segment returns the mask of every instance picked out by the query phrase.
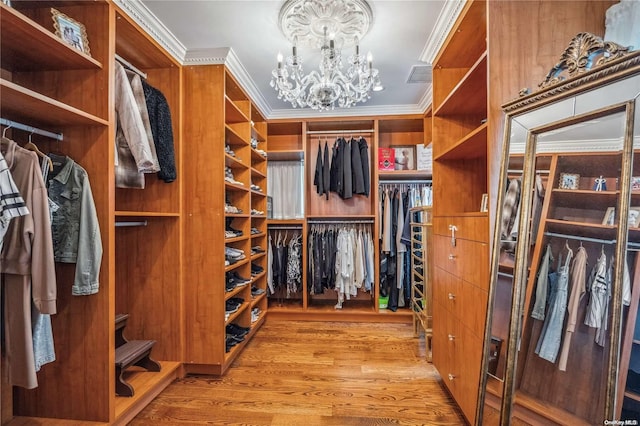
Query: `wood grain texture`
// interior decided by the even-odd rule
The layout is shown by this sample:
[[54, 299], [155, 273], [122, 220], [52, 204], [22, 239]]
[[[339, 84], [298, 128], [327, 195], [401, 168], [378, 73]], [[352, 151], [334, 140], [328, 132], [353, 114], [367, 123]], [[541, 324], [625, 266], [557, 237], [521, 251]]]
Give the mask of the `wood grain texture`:
[[426, 362], [424, 338], [414, 338], [411, 324], [274, 321], [269, 320], [249, 343], [225, 376], [189, 376], [175, 382], [167, 388], [132, 421], [129, 425], [190, 424], [315, 425], [459, 425], [465, 423], [460, 412], [440, 384], [440, 377], [431, 364]]

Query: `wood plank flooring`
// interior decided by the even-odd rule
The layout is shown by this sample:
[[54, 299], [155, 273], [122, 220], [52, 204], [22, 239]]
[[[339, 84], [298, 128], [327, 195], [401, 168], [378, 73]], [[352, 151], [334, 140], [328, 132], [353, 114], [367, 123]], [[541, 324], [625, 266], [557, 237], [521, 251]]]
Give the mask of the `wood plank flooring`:
[[442, 386], [437, 371], [426, 359], [424, 337], [413, 338], [412, 324], [276, 321], [268, 320], [249, 343], [224, 376], [188, 376], [171, 384], [131, 422], [132, 426], [172, 424], [177, 425], [210, 424], [281, 425], [303, 426], [324, 425], [346, 426], [355, 425], [464, 425], [462, 415]]

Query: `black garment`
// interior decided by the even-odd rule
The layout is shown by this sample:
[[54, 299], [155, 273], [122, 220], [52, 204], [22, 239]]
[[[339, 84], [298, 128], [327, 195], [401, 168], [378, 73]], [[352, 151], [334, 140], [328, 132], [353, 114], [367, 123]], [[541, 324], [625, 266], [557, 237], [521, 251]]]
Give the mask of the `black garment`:
[[323, 166], [322, 170], [323, 178], [323, 188], [326, 195], [326, 199], [329, 200], [330, 184], [330, 169], [329, 156], [328, 145], [326, 141], [325, 142], [323, 158]]
[[142, 83], [147, 108], [150, 121], [150, 125], [160, 168], [160, 170], [157, 174], [158, 178], [168, 183], [175, 181], [177, 177], [177, 173], [175, 161], [174, 145], [171, 114], [168, 103], [162, 92], [147, 83], [143, 78]]
[[344, 183], [344, 155], [343, 153], [345, 148], [344, 144], [345, 142], [343, 138], [338, 138], [335, 142], [333, 148], [333, 156], [330, 169], [331, 181], [335, 181], [335, 186], [331, 185], [331, 190], [337, 193], [342, 198]]
[[343, 158], [343, 182], [342, 193], [339, 195], [344, 199], [348, 199], [352, 198], [353, 194], [353, 182], [352, 184], [353, 177], [352, 173], [351, 150], [351, 146], [350, 142], [343, 139], [341, 139], [343, 142], [343, 148], [342, 152]]
[[364, 194], [365, 189], [364, 184], [363, 170], [361, 157], [360, 150], [360, 146], [358, 141], [354, 139], [350, 140], [351, 154], [352, 180], [352, 190], [354, 194]]
[[370, 193], [370, 170], [369, 163], [368, 146], [366, 141], [363, 137], [358, 142], [359, 147], [362, 171], [363, 175], [363, 179], [364, 191], [361, 193], [368, 197]]
[[324, 187], [323, 167], [322, 160], [322, 151], [321, 146], [319, 141], [318, 144], [318, 149], [316, 161], [316, 165], [314, 177], [314, 185], [316, 186], [316, 190], [317, 194], [321, 195], [325, 192]]

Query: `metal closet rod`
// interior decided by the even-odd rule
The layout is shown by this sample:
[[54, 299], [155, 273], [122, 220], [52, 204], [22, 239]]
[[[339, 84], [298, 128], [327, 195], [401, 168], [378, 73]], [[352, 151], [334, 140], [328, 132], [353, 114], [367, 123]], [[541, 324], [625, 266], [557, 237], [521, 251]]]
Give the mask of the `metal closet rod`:
[[139, 69], [123, 58], [119, 55], [115, 53], [115, 59], [128, 69], [136, 73], [142, 77], [142, 78], [147, 79], [147, 74]]
[[[613, 244], [618, 243], [616, 239], [609, 240], [577, 236], [565, 234], [550, 232], [545, 232], [544, 235], [554, 237], [569, 239], [583, 241], [588, 242], [592, 242], [606, 244]], [[626, 246], [631, 247], [640, 248], [640, 243], [628, 242]]]
[[13, 128], [36, 134], [54, 139], [59, 141], [63, 140], [63, 133], [55, 133], [37, 128], [32, 126], [27, 125], [11, 120], [3, 118], [0, 118], [0, 125], [5, 126], [8, 128]]
[[115, 226], [118, 227], [128, 227], [143, 226], [147, 226], [148, 222], [146, 221], [123, 221], [121, 222], [115, 222]]
[[313, 131], [308, 131], [305, 133], [310, 134], [327, 134], [329, 135], [340, 134], [340, 135], [348, 133], [350, 134], [369, 133], [374, 133], [376, 129], [352, 129], [351, 130], [347, 130]]
[[362, 220], [308, 220], [307, 222], [310, 224], [370, 224], [374, 223], [374, 219], [364, 219]]
[[302, 230], [302, 225], [268, 225], [268, 230]]
[[432, 182], [432, 180], [431, 179], [421, 180], [395, 180], [392, 179], [388, 180], [379, 180], [379, 185], [405, 184], [414, 185], [424, 185], [431, 186]]

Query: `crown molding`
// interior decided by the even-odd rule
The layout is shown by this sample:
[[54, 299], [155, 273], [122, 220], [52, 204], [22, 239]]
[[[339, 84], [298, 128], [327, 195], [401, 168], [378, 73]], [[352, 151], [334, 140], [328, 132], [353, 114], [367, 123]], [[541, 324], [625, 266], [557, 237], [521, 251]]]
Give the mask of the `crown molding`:
[[322, 118], [324, 117], [329, 118], [352, 117], [372, 116], [405, 115], [423, 114], [425, 110], [419, 104], [413, 105], [394, 105], [372, 106], [360, 106], [352, 108], [331, 110], [322, 112], [305, 108], [283, 109], [272, 110], [267, 119], [293, 119]]
[[227, 46], [222, 48], [213, 48], [191, 49], [187, 51], [182, 65], [202, 65], [225, 64], [230, 50]]
[[171, 54], [180, 64], [184, 64], [184, 59], [186, 55], [187, 49], [151, 11], [143, 4], [141, 0], [112, 0], [115, 4], [145, 30], [148, 35], [149, 35]]
[[420, 57], [420, 60], [427, 63], [432, 64], [434, 60], [456, 21], [465, 4], [465, 0], [447, 0], [438, 17], [432, 31]]

